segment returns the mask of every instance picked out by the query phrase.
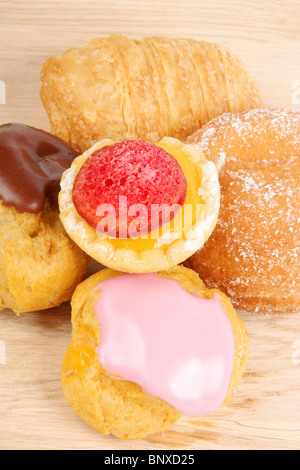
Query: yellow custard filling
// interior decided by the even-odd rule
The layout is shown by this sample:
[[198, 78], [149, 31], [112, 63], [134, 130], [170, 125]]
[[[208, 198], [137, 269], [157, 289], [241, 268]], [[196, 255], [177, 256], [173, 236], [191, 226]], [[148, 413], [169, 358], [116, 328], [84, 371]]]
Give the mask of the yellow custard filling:
[[113, 247], [117, 249], [129, 249], [139, 252], [147, 250], [162, 249], [169, 246], [171, 242], [180, 239], [186, 240], [185, 235], [195, 224], [199, 216], [199, 212], [204, 204], [203, 199], [199, 196], [198, 191], [201, 186], [201, 174], [199, 174], [199, 170], [186, 153], [165, 143], [155, 144], [162, 148], [174, 157], [179, 164], [186, 178], [187, 184], [187, 190], [185, 203], [172, 220], [158, 229], [138, 238], [119, 239], [113, 238], [108, 238]]

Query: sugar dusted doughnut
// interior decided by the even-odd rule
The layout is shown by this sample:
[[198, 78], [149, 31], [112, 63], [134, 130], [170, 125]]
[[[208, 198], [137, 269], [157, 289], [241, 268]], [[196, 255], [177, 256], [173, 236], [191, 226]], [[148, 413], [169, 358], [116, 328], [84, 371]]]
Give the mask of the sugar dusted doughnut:
[[207, 159], [214, 161], [218, 167], [221, 190], [221, 204], [218, 223], [212, 235], [201, 250], [196, 253], [185, 264], [195, 270], [209, 287], [218, 287], [226, 293], [237, 308], [252, 311], [268, 313], [279, 313], [298, 312], [300, 308], [300, 265], [299, 261], [300, 243], [300, 115], [285, 109], [257, 109], [246, 113], [234, 114], [227, 113], [213, 120], [189, 138], [188, 143], [199, 143]]
[[205, 159], [198, 145], [187, 145], [174, 138], [165, 138], [156, 144], [139, 140], [133, 141], [115, 142], [105, 139], [74, 160], [70, 169], [63, 174], [59, 196], [60, 216], [67, 233], [86, 253], [105, 266], [125, 272], [153, 272], [169, 268], [182, 262], [200, 248], [211, 233], [216, 223], [219, 207], [219, 183], [215, 165]]
[[93, 275], [78, 286], [72, 299], [72, 339], [62, 364], [62, 385], [66, 399], [77, 414], [88, 424], [103, 434], [113, 434], [122, 439], [137, 439], [169, 428], [184, 414], [190, 416], [207, 415], [229, 401], [246, 368], [249, 352], [248, 336], [244, 325], [237, 315], [228, 299], [221, 291], [207, 289], [194, 271], [180, 266], [159, 273], [127, 274], [105, 269]]

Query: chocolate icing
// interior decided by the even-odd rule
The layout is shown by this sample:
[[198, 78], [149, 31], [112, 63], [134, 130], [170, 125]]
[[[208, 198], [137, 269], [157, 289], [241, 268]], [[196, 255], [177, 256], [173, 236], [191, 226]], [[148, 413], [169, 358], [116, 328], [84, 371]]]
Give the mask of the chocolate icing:
[[64, 171], [69, 168], [73, 160], [80, 153], [61, 139], [42, 130], [20, 124], [5, 124], [0, 127], [0, 199], [3, 206], [13, 207], [20, 213], [27, 212], [37, 214], [43, 210], [47, 198], [52, 206], [55, 210], [58, 206], [58, 195], [60, 188], [60, 180]]

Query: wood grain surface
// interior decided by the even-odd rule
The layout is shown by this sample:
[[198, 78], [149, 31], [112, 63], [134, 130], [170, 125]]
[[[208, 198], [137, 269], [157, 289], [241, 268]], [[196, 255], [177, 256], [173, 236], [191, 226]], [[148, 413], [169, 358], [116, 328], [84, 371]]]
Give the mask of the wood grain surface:
[[[300, 449], [300, 315], [261, 315], [239, 312], [247, 327], [250, 339], [250, 359], [246, 373], [230, 403], [208, 417], [193, 419], [183, 418], [171, 429], [162, 434], [156, 434], [144, 440], [122, 441], [110, 436], [102, 436], [90, 428], [75, 415], [64, 398], [60, 383], [61, 362], [70, 339], [70, 307], [68, 302], [59, 308], [17, 316], [9, 310], [0, 313], [0, 449], [104, 449], [108, 450], [209, 449]], [[71, 47], [85, 43], [94, 37], [117, 33], [140, 37], [150, 34], [192, 38], [217, 42], [228, 46], [241, 57], [249, 72], [256, 81], [266, 106], [300, 109], [300, 0], [277, 1], [239, 0], [230, 1], [218, 0], [203, 2], [196, 0], [123, 0], [43, 1], [0, 1], [0, 123], [19, 122], [49, 130], [48, 120], [39, 98], [41, 64], [49, 57]], [[90, 268], [89, 274], [100, 268], [95, 262]]]

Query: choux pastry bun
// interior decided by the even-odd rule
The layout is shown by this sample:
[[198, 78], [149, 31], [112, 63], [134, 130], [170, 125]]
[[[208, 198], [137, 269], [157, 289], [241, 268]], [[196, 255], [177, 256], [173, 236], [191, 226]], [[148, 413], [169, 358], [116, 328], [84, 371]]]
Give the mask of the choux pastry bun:
[[82, 153], [106, 137], [115, 141], [143, 139], [152, 142], [159, 142], [165, 135], [183, 140], [211, 119], [225, 112], [237, 112], [251, 109], [262, 105], [259, 93], [240, 60], [226, 48], [212, 43], [187, 39], [174, 39], [162, 37], [148, 37], [136, 40], [125, 36], [112, 35], [108, 37], [96, 38], [86, 45], [73, 48], [46, 61], [41, 72], [41, 98], [49, 118], [52, 132], [79, 149]]
[[156, 144], [140, 140], [117, 142], [106, 139], [96, 144], [90, 149], [74, 160], [70, 168], [62, 176], [59, 198], [60, 216], [67, 233], [88, 255], [103, 265], [122, 272], [140, 273], [160, 271], [181, 263], [201, 247], [210, 235], [216, 223], [219, 207], [219, 185], [216, 167], [212, 162], [206, 161], [198, 145], [187, 145], [174, 138], [165, 138]]
[[104, 269], [84, 281], [77, 287], [72, 300], [72, 339], [63, 361], [61, 375], [63, 391], [68, 402], [81, 419], [102, 434], [113, 434], [122, 439], [137, 439], [169, 428], [184, 414], [188, 416], [206, 415], [214, 412], [220, 406], [229, 401], [246, 368], [249, 352], [248, 335], [243, 323], [236, 314], [228, 298], [220, 291], [207, 289], [196, 273], [182, 266], [177, 266], [161, 273], [129, 274]]
[[8, 308], [17, 313], [41, 310], [56, 306], [70, 299], [77, 284], [81, 281], [86, 270], [88, 257], [76, 246], [66, 233], [59, 219], [58, 204], [57, 199], [61, 174], [69, 167], [72, 161], [78, 154], [71, 146], [60, 139], [43, 131], [19, 124], [5, 124], [0, 127], [0, 240], [0, 310]]
[[300, 243], [299, 219], [300, 207], [300, 116], [295, 112], [283, 109], [257, 109], [248, 112], [233, 114], [227, 113], [213, 120], [189, 138], [188, 143], [197, 143], [202, 149], [207, 159], [215, 162], [218, 168], [221, 191], [221, 204], [218, 222], [212, 235], [202, 248], [186, 262], [186, 266], [196, 270], [209, 288], [215, 287], [224, 291], [236, 308], [252, 312], [273, 313], [291, 313], [300, 311], [300, 265], [299, 261]]

